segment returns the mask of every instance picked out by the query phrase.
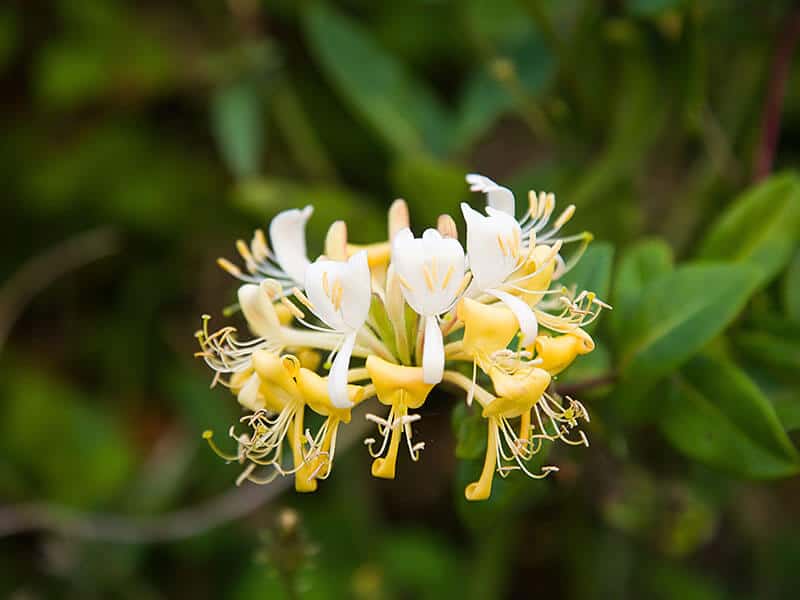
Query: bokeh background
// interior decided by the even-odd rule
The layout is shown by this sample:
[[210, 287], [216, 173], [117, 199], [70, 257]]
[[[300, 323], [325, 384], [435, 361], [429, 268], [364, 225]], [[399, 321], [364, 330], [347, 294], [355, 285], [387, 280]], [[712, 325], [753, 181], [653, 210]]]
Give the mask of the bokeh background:
[[[579, 0], [223, 1], [8, 0], [0, 5], [0, 221], [0, 596], [12, 598], [478, 598], [791, 598], [800, 588], [800, 463], [791, 435], [800, 425], [800, 183], [794, 172], [800, 150], [800, 60], [793, 60], [800, 31], [800, 11], [792, 1]], [[222, 308], [235, 301], [236, 284], [214, 264], [282, 208], [315, 204], [308, 240], [317, 253], [329, 222], [346, 218], [354, 241], [385, 240], [385, 210], [394, 197], [407, 198], [417, 232], [457, 206], [470, 198], [462, 177], [468, 171], [485, 173], [518, 191], [546, 189], [579, 209], [570, 231], [593, 230], [597, 240], [571, 278], [616, 306], [593, 331], [599, 349], [560, 378], [591, 411], [590, 448], [553, 450], [562, 472], [547, 481], [497, 480], [491, 502], [467, 506], [462, 489], [480, 466], [484, 433], [478, 418], [445, 390], [429, 398], [415, 435], [427, 445], [420, 464], [401, 458], [396, 482], [371, 479], [361, 417], [349, 428], [332, 477], [309, 497], [283, 487], [233, 486], [238, 470], [214, 457], [200, 437], [207, 427], [224, 433], [240, 412], [225, 389], [209, 389], [210, 373], [193, 355], [201, 313], [223, 322]]]

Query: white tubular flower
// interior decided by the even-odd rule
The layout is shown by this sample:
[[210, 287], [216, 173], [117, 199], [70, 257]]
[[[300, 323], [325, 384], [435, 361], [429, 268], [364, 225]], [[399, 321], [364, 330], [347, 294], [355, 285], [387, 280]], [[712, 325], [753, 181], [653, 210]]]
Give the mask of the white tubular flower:
[[226, 259], [219, 259], [218, 264], [230, 274], [247, 283], [259, 283], [268, 278], [279, 282], [284, 292], [297, 285], [303, 285], [305, 272], [310, 262], [307, 256], [305, 229], [306, 224], [313, 213], [313, 206], [307, 206], [302, 209], [292, 209], [281, 212], [273, 218], [269, 226], [269, 235], [273, 250], [268, 247], [264, 232], [260, 229], [256, 231], [249, 246], [242, 240], [237, 241], [236, 247], [245, 264], [247, 273]]
[[329, 373], [328, 388], [332, 404], [338, 408], [348, 408], [352, 406], [347, 389], [347, 374], [357, 335], [367, 319], [371, 301], [371, 278], [366, 251], [360, 251], [344, 262], [321, 259], [308, 265], [305, 274], [305, 287], [309, 302], [308, 307], [318, 318], [334, 332], [342, 335], [342, 339]]
[[[561, 238], [557, 236], [562, 227], [571, 219], [575, 211], [575, 205], [569, 205], [557, 218], [550, 229], [545, 230], [553, 214], [555, 207], [555, 194], [542, 192], [538, 194], [531, 192], [529, 196], [529, 207], [519, 224], [521, 233], [521, 240], [523, 244], [532, 242], [539, 243], [551, 243], [559, 240], [565, 242], [585, 240], [586, 235], [582, 234], [566, 238]], [[481, 192], [486, 195], [487, 207], [503, 212], [515, 218], [515, 198], [512, 191], [499, 185], [487, 177], [476, 174], [467, 174], [466, 179], [471, 191]]]
[[483, 293], [491, 295], [503, 302], [516, 316], [522, 335], [522, 344], [526, 346], [533, 342], [538, 332], [538, 325], [536, 317], [531, 307], [519, 298], [501, 289], [509, 280], [526, 259], [526, 254], [523, 250], [521, 228], [518, 222], [508, 213], [490, 206], [486, 208], [488, 216], [484, 216], [463, 202], [461, 207], [467, 226], [467, 256], [473, 279], [467, 294], [474, 297]]
[[415, 238], [409, 229], [405, 228], [395, 235], [392, 245], [392, 262], [402, 286], [403, 295], [410, 307], [424, 318], [423, 381], [432, 385], [441, 381], [445, 362], [442, 333], [438, 321], [438, 316], [451, 309], [464, 287], [465, 260], [464, 251], [457, 239], [445, 238], [435, 229], [427, 229], [420, 238]]
[[487, 205], [492, 208], [503, 212], [514, 218], [515, 212], [515, 198], [513, 192], [507, 188], [503, 187], [486, 177], [478, 174], [468, 174], [465, 179], [470, 186], [470, 190], [474, 192], [481, 192], [486, 193]]

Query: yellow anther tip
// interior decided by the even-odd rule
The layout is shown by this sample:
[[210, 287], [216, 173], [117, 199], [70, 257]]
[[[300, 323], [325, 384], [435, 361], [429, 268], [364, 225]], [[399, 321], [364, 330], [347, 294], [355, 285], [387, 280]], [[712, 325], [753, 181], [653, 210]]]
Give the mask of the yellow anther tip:
[[202, 434], [202, 438], [206, 440], [208, 440], [212, 438], [214, 434], [212, 430], [205, 430]]

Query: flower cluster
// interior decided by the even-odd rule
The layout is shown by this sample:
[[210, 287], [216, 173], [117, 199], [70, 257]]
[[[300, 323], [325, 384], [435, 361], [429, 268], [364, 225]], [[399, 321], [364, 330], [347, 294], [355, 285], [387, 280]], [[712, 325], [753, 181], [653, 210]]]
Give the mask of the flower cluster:
[[[204, 436], [219, 455], [245, 465], [238, 481], [268, 482], [279, 476], [293, 475], [297, 491], [313, 491], [332, 471], [339, 425], [350, 422], [352, 407], [374, 396], [387, 408], [383, 415], [366, 414], [377, 427], [378, 435], [365, 441], [373, 458], [372, 475], [394, 479], [399, 449], [404, 438], [411, 458], [418, 461], [425, 443], [413, 441], [413, 425], [433, 386], [443, 382], [464, 391], [467, 404], [478, 401], [487, 424], [487, 451], [481, 478], [464, 490], [469, 501], [489, 498], [494, 473], [504, 476], [517, 469], [536, 479], [558, 469], [553, 465], [531, 470], [528, 462], [549, 441], [560, 440], [569, 444], [588, 444], [579, 422], [589, 420], [582, 403], [555, 393], [551, 380], [578, 356], [594, 350], [593, 340], [583, 329], [607, 306], [592, 293], [559, 286], [557, 280], [575, 264], [592, 237], [588, 233], [562, 237], [561, 230], [575, 212], [571, 205], [552, 221], [556, 201], [552, 194], [530, 192], [524, 217], [516, 220], [514, 193], [483, 176], [471, 174], [465, 178], [472, 191], [486, 194], [485, 213], [460, 205], [466, 225], [466, 251], [458, 239], [456, 222], [443, 214], [435, 227], [416, 238], [409, 227], [408, 206], [397, 199], [388, 210], [388, 240], [365, 246], [349, 243], [345, 222], [332, 223], [325, 240], [324, 255], [311, 262], [307, 255], [304, 230], [313, 208], [286, 210], [270, 221], [269, 238], [258, 229], [249, 245], [240, 239], [236, 246], [244, 268], [222, 258], [218, 264], [243, 283], [238, 291], [239, 306], [254, 338], [241, 340], [232, 326], [209, 332], [207, 315], [197, 335], [201, 356], [215, 373], [213, 383], [227, 385], [245, 411], [243, 434], [230, 427], [238, 451], [224, 454], [207, 431]], [[315, 432], [303, 425], [307, 408], [325, 419]], [[567, 262], [561, 257], [565, 243], [580, 243]]]

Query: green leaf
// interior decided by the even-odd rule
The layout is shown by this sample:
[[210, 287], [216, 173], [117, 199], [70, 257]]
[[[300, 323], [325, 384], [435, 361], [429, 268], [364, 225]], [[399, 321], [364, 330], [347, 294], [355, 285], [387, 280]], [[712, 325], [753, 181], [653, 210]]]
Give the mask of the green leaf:
[[800, 323], [800, 251], [797, 251], [794, 256], [787, 271], [783, 287], [783, 298], [784, 306], [787, 316], [795, 322]]
[[[607, 301], [610, 287], [614, 250], [613, 246], [605, 241], [591, 244], [576, 265], [560, 279], [560, 283], [569, 288], [574, 288], [579, 293], [583, 291], [594, 292], [600, 300]], [[595, 321], [586, 327], [587, 331], [591, 332], [599, 321]]]
[[610, 316], [613, 328], [617, 332], [621, 331], [638, 305], [642, 290], [649, 282], [661, 275], [668, 273], [673, 269], [673, 252], [667, 243], [659, 239], [650, 239], [638, 242], [624, 253], [618, 267], [615, 280], [613, 300], [613, 312]]
[[764, 284], [773, 278], [790, 260], [795, 241], [800, 233], [800, 183], [795, 173], [785, 173], [771, 177], [740, 195], [716, 221], [702, 244], [699, 257], [710, 260], [726, 260], [750, 263], [758, 267], [760, 283]]
[[780, 368], [795, 374], [800, 367], [800, 337], [791, 335], [789, 331], [779, 334], [761, 330], [738, 333], [733, 339], [737, 349], [753, 361], [759, 364]]
[[239, 81], [216, 91], [212, 98], [211, 111], [212, 129], [221, 153], [230, 170], [238, 177], [247, 177], [256, 175], [259, 171], [264, 144], [264, 127], [262, 105], [257, 84], [247, 81]]
[[774, 406], [776, 414], [780, 420], [783, 427], [787, 432], [795, 431], [800, 429], [800, 386], [795, 385], [794, 387], [787, 387], [778, 392], [773, 392], [770, 396]]
[[337, 91], [386, 142], [395, 152], [407, 155], [426, 150], [435, 154], [444, 152], [449, 134], [449, 122], [445, 111], [431, 91], [413, 76], [406, 67], [384, 49], [364, 30], [348, 18], [323, 3], [313, 3], [306, 13], [304, 21], [307, 42], [321, 68]]
[[759, 280], [753, 269], [746, 265], [705, 264], [684, 266], [659, 277], [644, 287], [639, 304], [631, 315], [630, 321], [621, 332], [622, 340], [622, 371], [624, 380], [635, 382], [641, 390], [683, 363], [728, 326], [743, 308]]
[[800, 471], [799, 455], [788, 438], [771, 404], [747, 375], [732, 363], [702, 354], [689, 362], [674, 379], [673, 388], [661, 413], [659, 424], [665, 436], [679, 451], [694, 459], [743, 477], [754, 478], [771, 478], [788, 476]]
[[562, 277], [559, 281], [569, 288], [575, 286], [579, 292], [585, 290], [595, 292], [600, 299], [608, 299], [611, 277], [611, 270], [613, 261], [614, 251], [612, 244], [605, 242], [596, 242], [589, 246], [580, 260], [571, 270]]

